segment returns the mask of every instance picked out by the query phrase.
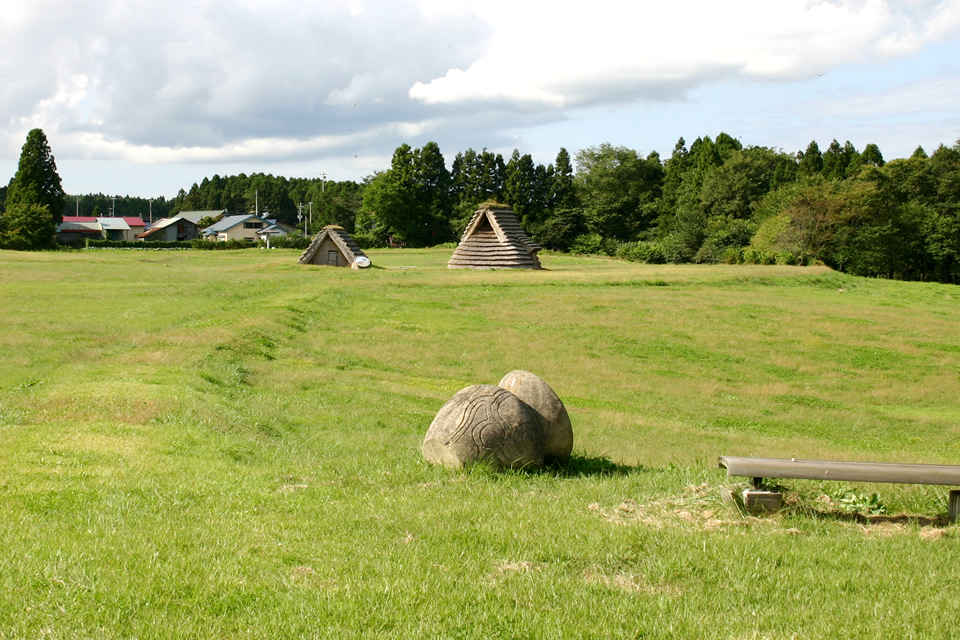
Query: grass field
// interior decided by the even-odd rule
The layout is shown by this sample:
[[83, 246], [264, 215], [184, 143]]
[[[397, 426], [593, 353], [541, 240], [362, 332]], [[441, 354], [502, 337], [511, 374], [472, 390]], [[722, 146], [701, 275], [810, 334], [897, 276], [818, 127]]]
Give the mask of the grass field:
[[[945, 522], [946, 488], [789, 481], [787, 510], [771, 518], [749, 518], [721, 502], [720, 489], [731, 485], [715, 464], [719, 454], [940, 463], [960, 462], [960, 289], [951, 286], [857, 279], [822, 268], [641, 265], [547, 253], [542, 273], [446, 271], [450, 250], [371, 251], [374, 268], [362, 272], [296, 265], [297, 251], [0, 253], [0, 638], [960, 638], [954, 618], [960, 595], [960, 533]], [[450, 471], [426, 465], [418, 448], [430, 422], [445, 400], [466, 385], [495, 382], [517, 367], [540, 374], [565, 402], [574, 425], [575, 457], [569, 464], [536, 472]]]

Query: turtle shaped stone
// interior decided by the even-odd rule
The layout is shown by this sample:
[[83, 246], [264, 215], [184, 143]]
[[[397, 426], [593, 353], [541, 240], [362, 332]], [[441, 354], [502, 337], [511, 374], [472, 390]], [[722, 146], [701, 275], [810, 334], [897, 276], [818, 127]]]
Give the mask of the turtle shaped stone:
[[540, 422], [535, 412], [513, 393], [494, 385], [474, 385], [461, 390], [443, 405], [427, 431], [422, 448], [425, 458], [430, 462], [456, 468], [480, 461], [488, 461], [497, 467], [518, 468], [529, 466], [542, 466], [544, 457], [544, 440]]

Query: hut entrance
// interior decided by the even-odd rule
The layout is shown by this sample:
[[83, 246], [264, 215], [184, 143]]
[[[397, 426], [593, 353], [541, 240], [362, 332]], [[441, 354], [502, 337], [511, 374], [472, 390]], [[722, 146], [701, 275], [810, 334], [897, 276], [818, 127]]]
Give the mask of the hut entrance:
[[328, 250], [327, 264], [331, 266], [338, 266], [338, 262], [339, 252], [336, 250]]

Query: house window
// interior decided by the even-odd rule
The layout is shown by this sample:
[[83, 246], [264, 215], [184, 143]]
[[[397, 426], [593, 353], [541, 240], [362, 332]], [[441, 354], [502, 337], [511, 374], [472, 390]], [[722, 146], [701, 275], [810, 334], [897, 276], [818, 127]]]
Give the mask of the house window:
[[244, 229], [258, 229], [262, 228], [263, 224], [264, 223], [257, 221], [253, 222], [244, 222]]

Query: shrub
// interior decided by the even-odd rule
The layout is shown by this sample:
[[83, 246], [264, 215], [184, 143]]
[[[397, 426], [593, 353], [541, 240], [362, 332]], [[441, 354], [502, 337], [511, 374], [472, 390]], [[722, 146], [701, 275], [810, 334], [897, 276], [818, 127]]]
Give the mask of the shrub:
[[727, 264], [742, 264], [744, 259], [743, 257], [744, 249], [737, 247], [729, 247], [723, 251], [723, 262]]
[[679, 264], [690, 262], [692, 255], [689, 250], [681, 235], [677, 233], [673, 233], [663, 238], [660, 242], [664, 255], [666, 261], [670, 263]]
[[652, 264], [663, 264], [666, 260], [663, 248], [659, 242], [651, 241], [640, 241], [634, 242], [623, 243], [618, 246], [615, 254], [617, 258], [628, 261]]
[[[297, 234], [289, 234], [287, 235], [272, 237], [270, 241], [270, 247], [275, 248], [305, 249], [312, 243], [313, 238]], [[262, 240], [257, 243], [257, 247], [266, 247], [266, 241]]]
[[774, 264], [775, 258], [774, 252], [764, 251], [751, 246], [743, 249], [742, 254], [742, 260], [743, 264], [756, 265], [765, 265]]
[[84, 247], [89, 248], [135, 249], [141, 250], [182, 249], [189, 249], [193, 247], [192, 242], [186, 241], [173, 241], [169, 242], [153, 241], [119, 241], [86, 239]]
[[9, 205], [5, 213], [0, 219], [0, 248], [16, 250], [39, 250], [56, 248], [55, 237], [56, 223], [47, 204], [38, 204], [18, 203]]
[[798, 264], [797, 256], [792, 252], [785, 250], [780, 250], [775, 253], [774, 260], [777, 265], [794, 265]]
[[218, 241], [208, 240], [201, 238], [196, 238], [190, 242], [191, 248], [202, 250], [236, 250], [256, 248], [259, 244], [238, 240]]
[[590, 255], [599, 255], [604, 253], [604, 238], [600, 235], [595, 233], [578, 235], [575, 239], [570, 248], [571, 253]]

